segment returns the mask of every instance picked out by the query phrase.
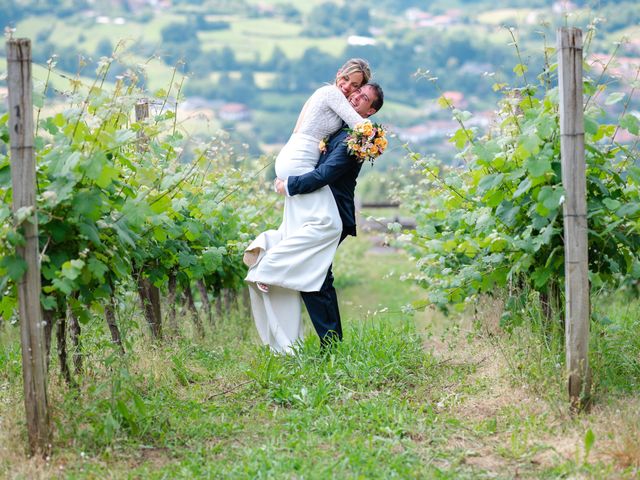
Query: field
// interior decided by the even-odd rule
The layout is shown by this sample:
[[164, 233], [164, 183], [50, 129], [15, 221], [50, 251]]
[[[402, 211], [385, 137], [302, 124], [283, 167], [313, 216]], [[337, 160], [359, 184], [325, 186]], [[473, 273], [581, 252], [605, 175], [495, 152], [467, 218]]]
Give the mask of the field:
[[[227, 315], [203, 341], [194, 341], [186, 326], [181, 337], [157, 346], [129, 331], [133, 351], [121, 360], [107, 347], [101, 325], [92, 325], [92, 336], [84, 347], [88, 368], [79, 391], [68, 390], [54, 374], [49, 389], [56, 427], [53, 456], [48, 460], [24, 460], [25, 431], [21, 397], [19, 355], [15, 328], [5, 324], [0, 358], [1, 402], [0, 474], [7, 478], [379, 478], [633, 478], [638, 473], [640, 421], [638, 398], [618, 393], [600, 397], [589, 415], [569, 416], [563, 393], [561, 368], [546, 359], [545, 345], [525, 329], [510, 337], [495, 327], [500, 305], [485, 300], [480, 306], [480, 320], [467, 316], [447, 318], [429, 311], [411, 315], [400, 310], [420, 293], [398, 278], [413, 269], [406, 255], [385, 247], [371, 248], [373, 237], [349, 239], [341, 248], [335, 267], [347, 338], [330, 356], [322, 356], [312, 331], [296, 356], [276, 356], [258, 347], [248, 313], [241, 309]], [[635, 311], [627, 306], [626, 316], [633, 319]]]
[[[540, 26], [542, 8], [498, 8], [480, 3], [463, 10], [436, 1], [430, 10], [397, 12], [389, 1], [371, 7], [371, 26], [359, 25], [352, 9], [339, 18], [319, 11], [318, 24], [330, 37], [303, 36], [313, 18], [297, 24], [258, 0], [248, 0], [256, 10], [231, 2], [175, 3], [167, 14], [97, 17], [89, 11], [51, 13], [19, 21], [15, 35], [33, 38], [38, 60], [33, 68], [37, 131], [36, 206], [24, 205], [12, 212], [14, 148], [9, 113], [0, 117], [0, 478], [227, 478], [356, 479], [365, 478], [631, 479], [640, 477], [640, 255], [640, 177], [636, 144], [616, 138], [617, 133], [640, 134], [636, 81], [614, 77], [615, 71], [575, 80], [584, 87], [589, 295], [589, 388], [573, 398], [584, 410], [570, 412], [565, 359], [565, 256], [571, 264], [563, 222], [574, 194], [562, 180], [566, 136], [560, 130], [557, 69], [549, 49], [541, 49], [556, 24], [588, 23], [591, 12], [579, 9]], [[277, 225], [282, 199], [273, 192], [274, 158], [314, 85], [333, 76], [335, 58], [356, 28], [339, 24], [346, 17], [379, 43], [348, 52], [368, 57], [387, 93], [384, 111], [374, 119], [387, 127], [391, 141], [382, 158], [363, 167], [355, 197], [365, 205], [391, 198], [403, 204], [396, 212], [382, 207], [360, 211], [359, 235], [342, 244], [333, 264], [346, 339], [324, 352], [305, 312], [305, 338], [291, 355], [279, 355], [260, 345], [246, 297], [242, 251], [257, 232]], [[52, 432], [50, 456], [29, 458], [16, 288], [28, 267], [18, 248], [28, 243], [41, 266], [42, 325], [54, 325], [47, 379]], [[627, 2], [609, 9], [612, 27], [587, 47], [598, 53], [620, 32], [637, 33], [635, 9]], [[49, 72], [42, 58], [51, 48], [60, 49], [59, 66], [72, 73]], [[292, 2], [306, 14], [322, 0]], [[455, 106], [436, 101], [445, 90], [458, 99]], [[92, 57], [75, 72], [76, 55], [82, 51]], [[33, 218], [38, 225], [39, 246], [26, 227]], [[150, 116], [140, 115], [140, 99], [148, 99]], [[174, 69], [162, 59], [185, 57]], [[207, 21], [228, 20], [223, 31]], [[276, 47], [285, 54], [267, 63]], [[209, 15], [203, 7], [231, 13]], [[111, 64], [107, 49], [118, 44]], [[631, 56], [631, 42], [618, 53]], [[400, 231], [400, 221], [416, 229]]]
[[[275, 47], [280, 47], [289, 58], [299, 58], [307, 48], [314, 47], [331, 54], [339, 53], [346, 45], [346, 38], [334, 37], [324, 39], [300, 37], [303, 26], [273, 18], [247, 18], [240, 16], [221, 16], [216, 18], [230, 22], [230, 29], [208, 32], [199, 32], [199, 40], [203, 51], [219, 50], [226, 46], [233, 50], [239, 60], [254, 60], [257, 54], [262, 60], [268, 59]], [[186, 15], [172, 13], [155, 16], [148, 24], [129, 20], [123, 24], [99, 24], [90, 18], [81, 18], [70, 21], [40, 17], [31, 17], [20, 22], [16, 27], [16, 35], [36, 39], [40, 32], [51, 30], [50, 41], [60, 47], [80, 44], [86, 52], [93, 53], [101, 40], [108, 39], [115, 46], [120, 40], [130, 45], [143, 44], [152, 48], [155, 54], [163, 56], [161, 29], [172, 22], [186, 22]]]

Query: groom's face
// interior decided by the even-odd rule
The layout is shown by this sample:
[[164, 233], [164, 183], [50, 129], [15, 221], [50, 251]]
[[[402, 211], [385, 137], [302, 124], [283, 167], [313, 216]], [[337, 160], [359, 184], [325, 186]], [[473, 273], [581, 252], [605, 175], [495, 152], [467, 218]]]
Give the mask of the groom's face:
[[374, 88], [368, 85], [365, 85], [350, 95], [349, 100], [350, 103], [359, 115], [366, 118], [374, 114], [377, 111], [371, 107], [372, 102], [376, 99], [376, 93]]

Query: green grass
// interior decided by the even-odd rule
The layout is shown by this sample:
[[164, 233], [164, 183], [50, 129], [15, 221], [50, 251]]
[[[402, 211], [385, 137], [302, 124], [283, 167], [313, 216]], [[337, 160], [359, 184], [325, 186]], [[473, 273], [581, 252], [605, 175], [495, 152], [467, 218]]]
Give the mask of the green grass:
[[[49, 391], [55, 428], [53, 456], [49, 462], [24, 459], [25, 429], [21, 402], [20, 359], [17, 327], [3, 325], [0, 338], [0, 474], [9, 478], [234, 478], [379, 479], [396, 478], [633, 478], [633, 467], [611, 461], [609, 450], [633, 455], [633, 449], [615, 444], [640, 432], [637, 397], [630, 392], [610, 392], [593, 413], [577, 418], [567, 415], [562, 390], [562, 372], [543, 362], [534, 368], [535, 359], [545, 349], [531, 329], [491, 336], [465, 318], [405, 315], [400, 309], [420, 293], [398, 279], [415, 268], [402, 253], [369, 248], [371, 238], [362, 234], [341, 244], [334, 266], [346, 337], [329, 355], [323, 355], [312, 332], [293, 356], [275, 355], [258, 345], [248, 311], [240, 309], [221, 319], [202, 341], [193, 338], [188, 317], [181, 317], [182, 336], [157, 345], [148, 341], [140, 318], [127, 307], [118, 313], [129, 353], [121, 359], [111, 346], [102, 319], [97, 317], [83, 327], [83, 348], [86, 368], [79, 390], [65, 388], [58, 376], [55, 354]], [[617, 301], [609, 314], [626, 318], [623, 328], [634, 328], [635, 310]], [[589, 428], [597, 439], [587, 459], [583, 439]], [[551, 377], [540, 394], [541, 379], [535, 368]], [[490, 322], [491, 308], [481, 309], [482, 320]], [[443, 323], [442, 334], [433, 335], [435, 321]], [[637, 349], [624, 351], [637, 358]]]
[[600, 298], [595, 304], [590, 337], [592, 342], [590, 346], [592, 367], [596, 373], [594, 380], [598, 390], [609, 393], [619, 391], [630, 393], [637, 392], [640, 385], [640, 337], [633, 335], [629, 336], [629, 332], [639, 331], [640, 325], [640, 305], [635, 298], [638, 291], [633, 287], [616, 295]]
[[418, 289], [407, 283], [403, 288], [390, 288], [390, 284], [403, 285], [399, 280], [401, 276], [414, 270], [404, 253], [390, 248], [384, 248], [374, 251], [369, 250], [370, 246], [370, 239], [365, 235], [358, 237], [350, 237], [346, 239], [339, 249], [334, 264], [334, 272], [338, 288], [342, 289], [343, 308], [349, 318], [362, 318], [368, 311], [372, 313], [385, 308], [391, 312], [398, 313], [402, 307], [412, 302], [419, 293]]
[[[406, 318], [393, 324], [382, 322], [353, 325], [346, 331], [348, 339], [329, 356], [322, 356], [313, 338], [304, 343], [296, 356], [277, 356], [250, 343], [235, 342], [225, 345], [182, 341], [149, 350], [144, 347], [122, 360], [111, 354], [95, 355], [94, 360], [109, 366], [109, 373], [95, 369], [79, 395], [54, 385], [54, 416], [58, 421], [56, 448], [62, 458], [80, 460], [67, 462], [65, 471], [69, 478], [125, 474], [147, 478], [185, 478], [221, 476], [225, 478], [284, 478], [299, 473], [308, 478], [344, 478], [363, 475], [367, 478], [420, 478], [432, 470], [421, 464], [418, 452], [412, 447], [410, 437], [424, 435], [436, 416], [423, 417], [405, 391], [418, 382], [433, 381], [439, 370], [432, 357], [425, 353], [410, 321]], [[162, 466], [135, 459], [162, 452]], [[5, 373], [9, 367], [15, 348], [3, 363]], [[18, 379], [13, 367], [12, 383]], [[3, 463], [0, 471], [12, 468]]]

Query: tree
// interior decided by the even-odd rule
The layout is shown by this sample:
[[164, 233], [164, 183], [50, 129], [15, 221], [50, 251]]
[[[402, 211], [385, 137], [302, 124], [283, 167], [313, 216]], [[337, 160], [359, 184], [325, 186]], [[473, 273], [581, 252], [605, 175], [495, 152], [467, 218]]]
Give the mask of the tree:
[[297, 23], [301, 20], [302, 16], [301, 12], [293, 5], [289, 3], [282, 4], [278, 4], [275, 8], [276, 15], [280, 16], [286, 20], [291, 22], [295, 22]]
[[98, 43], [96, 47], [95, 53], [97, 57], [107, 56], [107, 57], [112, 55], [114, 48], [112, 42], [107, 38], [102, 38]]
[[273, 49], [270, 58], [265, 62], [264, 66], [265, 70], [269, 70], [277, 72], [281, 72], [285, 70], [290, 66], [290, 62], [285, 53], [280, 46], [276, 44]]
[[226, 46], [222, 49], [219, 60], [220, 64], [219, 66], [221, 70], [233, 70], [237, 68], [237, 64], [234, 51], [230, 47]]
[[306, 27], [303, 33], [307, 36], [314, 37], [321, 37], [339, 35], [344, 35], [348, 33], [355, 33], [361, 35], [369, 35], [370, 15], [368, 7], [361, 5], [354, 5], [348, 4], [340, 6], [332, 2], [325, 2], [313, 8], [308, 15], [306, 21]]
[[242, 71], [239, 79], [231, 78], [228, 72], [223, 72], [220, 76], [216, 87], [212, 97], [235, 102], [250, 104], [254, 102], [256, 97], [256, 87], [252, 71], [246, 69]]
[[163, 58], [166, 64], [173, 66], [179, 61], [183, 61], [186, 63], [185, 68], [187, 71], [192, 70], [188, 60], [197, 58], [201, 55], [200, 44], [197, 40], [192, 39], [184, 43], [166, 43], [164, 46]]
[[188, 24], [186, 23], [172, 22], [161, 29], [161, 36], [164, 43], [181, 43], [196, 40], [197, 42], [197, 31]]

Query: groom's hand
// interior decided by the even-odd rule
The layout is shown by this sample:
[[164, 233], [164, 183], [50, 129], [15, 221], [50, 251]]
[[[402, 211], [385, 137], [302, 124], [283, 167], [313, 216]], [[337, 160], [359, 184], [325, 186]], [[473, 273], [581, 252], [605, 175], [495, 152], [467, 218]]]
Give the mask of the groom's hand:
[[276, 178], [275, 183], [275, 189], [278, 193], [282, 195], [286, 195], [285, 185], [283, 180], [279, 178]]

